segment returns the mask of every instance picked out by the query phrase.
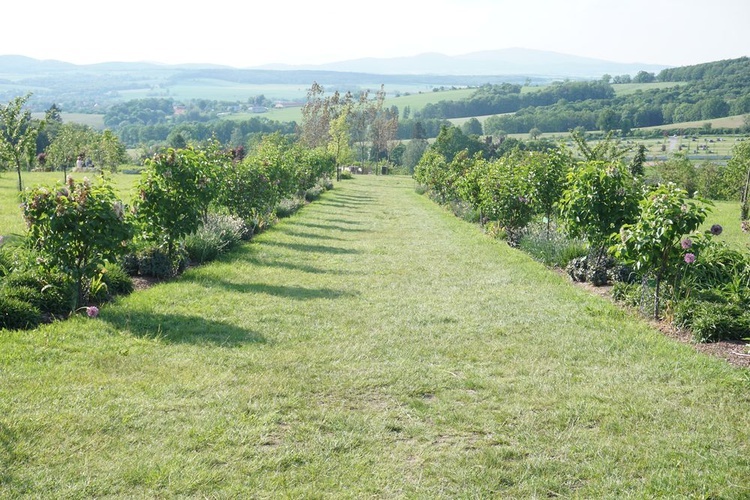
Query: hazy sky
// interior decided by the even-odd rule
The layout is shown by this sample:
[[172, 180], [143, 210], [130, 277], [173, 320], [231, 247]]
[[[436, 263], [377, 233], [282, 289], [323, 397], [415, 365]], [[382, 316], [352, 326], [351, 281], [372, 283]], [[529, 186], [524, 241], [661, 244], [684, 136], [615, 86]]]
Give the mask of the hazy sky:
[[211, 0], [195, 4], [182, 0], [131, 0], [120, 2], [105, 2], [90, 0], [37, 0], [33, 2], [5, 2], [0, 11], [5, 21], [0, 32], [0, 54], [24, 55], [41, 59], [55, 59], [81, 64], [110, 61], [149, 61], [167, 63], [214, 63], [246, 68], [268, 63], [313, 64], [365, 57], [392, 57], [434, 52], [455, 55], [476, 51], [517, 47], [546, 50], [625, 63], [638, 62], [679, 66], [750, 55], [750, 0], [489, 0], [376, 0], [367, 2], [346, 0], [289, 0], [263, 1]]

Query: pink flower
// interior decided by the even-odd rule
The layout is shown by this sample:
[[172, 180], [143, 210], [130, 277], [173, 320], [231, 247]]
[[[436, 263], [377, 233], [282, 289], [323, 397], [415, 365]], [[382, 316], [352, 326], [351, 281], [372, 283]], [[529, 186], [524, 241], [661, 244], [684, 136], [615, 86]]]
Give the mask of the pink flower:
[[689, 264], [691, 264], [695, 262], [696, 258], [696, 256], [692, 253], [686, 253], [684, 257], [684, 261]]
[[99, 309], [95, 306], [89, 306], [91, 307], [86, 307], [86, 312], [88, 316], [92, 318], [96, 318], [97, 317], [99, 313]]
[[688, 238], [686, 238], [681, 241], [681, 245], [682, 249], [687, 249], [691, 247], [692, 245], [692, 241]]

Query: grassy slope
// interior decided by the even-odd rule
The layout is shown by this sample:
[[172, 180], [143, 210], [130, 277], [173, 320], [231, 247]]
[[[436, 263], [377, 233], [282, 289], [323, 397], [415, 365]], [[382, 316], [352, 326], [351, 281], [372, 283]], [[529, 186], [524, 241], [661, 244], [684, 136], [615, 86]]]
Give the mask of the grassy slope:
[[566, 496], [599, 497], [650, 496], [741, 497], [750, 495], [750, 405], [747, 373], [675, 343], [601, 299], [586, 293], [502, 243], [493, 241], [414, 193], [410, 179], [357, 177], [220, 262], [188, 271], [181, 279], [137, 293], [104, 308], [98, 320], [78, 318], [27, 332], [0, 332], [0, 496], [75, 497], [127, 496], [386, 497], [519, 497]]

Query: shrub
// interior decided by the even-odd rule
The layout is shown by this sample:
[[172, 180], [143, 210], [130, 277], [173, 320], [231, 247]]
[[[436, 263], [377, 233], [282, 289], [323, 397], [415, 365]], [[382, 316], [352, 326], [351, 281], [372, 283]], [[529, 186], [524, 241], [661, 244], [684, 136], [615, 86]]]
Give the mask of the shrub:
[[654, 318], [659, 318], [660, 287], [663, 281], [671, 280], [674, 288], [679, 291], [679, 280], [686, 264], [691, 266], [695, 261], [695, 254], [702, 245], [697, 234], [692, 239], [682, 237], [693, 232], [703, 223], [708, 212], [708, 206], [704, 203], [689, 199], [685, 191], [673, 184], [666, 184], [655, 189], [640, 202], [640, 214], [636, 223], [623, 225], [620, 232], [620, 243], [616, 245], [617, 256], [633, 266], [638, 272], [652, 276], [655, 280], [656, 290], [654, 297]]
[[107, 287], [110, 297], [121, 295], [128, 295], [134, 291], [134, 286], [131, 278], [121, 265], [114, 263], [109, 263], [105, 266], [102, 278]]
[[644, 289], [642, 285], [638, 283], [631, 283], [623, 281], [616, 281], [612, 288], [612, 298], [632, 307], [640, 307], [644, 293]]
[[240, 217], [218, 214], [209, 214], [204, 220], [202, 226], [195, 232], [185, 238], [185, 250], [190, 261], [197, 263], [203, 263], [216, 259], [219, 255], [240, 242], [248, 231], [247, 227]]
[[0, 293], [0, 328], [15, 329], [30, 329], [36, 327], [41, 321], [41, 315], [39, 310], [34, 306], [28, 302], [11, 297], [6, 296]]
[[587, 246], [584, 240], [576, 238], [571, 238], [551, 225], [548, 232], [546, 224], [532, 224], [525, 231], [519, 242], [519, 248], [528, 253], [535, 259], [549, 266], [565, 268], [570, 261], [577, 257], [585, 256], [587, 252]]
[[286, 198], [281, 200], [275, 210], [276, 216], [282, 218], [289, 217], [295, 213], [304, 205], [304, 201], [300, 198], [294, 197]]
[[311, 202], [319, 198], [320, 196], [325, 190], [322, 186], [316, 185], [307, 189], [305, 192], [304, 197], [306, 201]]
[[42, 187], [26, 191], [23, 196], [23, 214], [29, 229], [29, 240], [42, 255], [40, 262], [47, 270], [57, 268], [73, 277], [77, 288], [76, 306], [85, 300], [85, 284], [94, 278], [105, 262], [114, 260], [124, 251], [123, 242], [129, 240], [132, 234], [130, 224], [124, 219], [125, 208], [115, 194], [111, 185], [105, 182], [95, 186], [86, 179], [78, 183], [69, 177], [65, 186], [59, 185], [52, 190]]
[[164, 247], [170, 259], [177, 259], [178, 245], [180, 240], [200, 227], [202, 215], [206, 212], [208, 206], [218, 192], [217, 174], [222, 170], [218, 166], [225, 158], [211, 150], [203, 151], [192, 149], [169, 150], [165, 153], [157, 155], [146, 162], [146, 168], [137, 187], [138, 195], [135, 202], [136, 215], [141, 231], [142, 238]]
[[72, 278], [59, 271], [49, 271], [38, 268], [27, 269], [14, 271], [5, 278], [2, 287], [2, 295], [28, 302], [39, 311], [57, 316], [65, 316], [75, 309], [77, 292], [75, 283]]
[[353, 174], [348, 170], [342, 170], [339, 175], [339, 179], [342, 180], [350, 180], [354, 178]]
[[743, 308], [735, 304], [720, 303], [688, 299], [682, 301], [675, 307], [673, 323], [677, 326], [683, 328], [687, 328], [692, 332], [693, 338], [696, 342], [713, 342], [723, 340], [738, 340], [747, 336], [750, 329], [750, 313], [745, 312]]
[[171, 259], [165, 250], [157, 246], [147, 246], [125, 256], [121, 264], [125, 272], [132, 276], [136, 275], [152, 277], [163, 279], [174, 277], [186, 267], [186, 262], [187, 258], [182, 249], [174, 253], [177, 255]]

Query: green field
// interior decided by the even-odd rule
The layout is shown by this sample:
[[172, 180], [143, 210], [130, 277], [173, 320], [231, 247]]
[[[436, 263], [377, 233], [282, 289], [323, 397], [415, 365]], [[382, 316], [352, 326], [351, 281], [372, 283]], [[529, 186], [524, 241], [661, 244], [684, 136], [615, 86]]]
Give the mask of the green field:
[[[60, 115], [64, 123], [76, 123], [89, 126], [97, 130], [105, 130], [104, 119], [104, 114], [73, 113], [62, 112]], [[46, 113], [32, 113], [32, 118], [39, 119], [44, 119]]]
[[[19, 206], [20, 201], [17, 186], [17, 177], [15, 172], [1, 172], [0, 177], [0, 235], [22, 234], [25, 230], [24, 224]], [[63, 182], [63, 172], [22, 172], [22, 181], [25, 189], [40, 186], [53, 186], [59, 182]], [[117, 174], [107, 174], [107, 178], [112, 182], [118, 195], [124, 201], [129, 202], [132, 196], [131, 189], [139, 177], [135, 175]], [[91, 173], [76, 173], [71, 176], [77, 180], [82, 180], [84, 176], [94, 181], [98, 180], [98, 175]]]
[[158, 89], [137, 89], [120, 92], [125, 100], [155, 97], [171, 98], [177, 100], [205, 99], [235, 102], [247, 102], [257, 96], [262, 95], [272, 100], [291, 100], [304, 99], [307, 91], [307, 87], [300, 85], [276, 84], [255, 84], [233, 83], [222, 80], [202, 79], [197, 79], [192, 82], [173, 85]]
[[[398, 106], [401, 112], [408, 106], [414, 111], [422, 109], [426, 104], [438, 102], [442, 100], [455, 100], [464, 98], [475, 92], [475, 89], [446, 90], [437, 92], [427, 91], [413, 93], [406, 95], [402, 93], [398, 96], [395, 96], [393, 91], [386, 88], [386, 99], [384, 105], [388, 107], [393, 105]], [[301, 107], [294, 107], [282, 109], [271, 109], [266, 113], [259, 114], [247, 113], [234, 113], [226, 115], [224, 118], [237, 120], [243, 120], [258, 116], [278, 121], [294, 121], [300, 124], [302, 118]], [[369, 97], [374, 97], [375, 93], [371, 92]]]
[[0, 498], [193, 498], [747, 498], [750, 494], [750, 379], [747, 372], [674, 341], [600, 297], [592, 295], [504, 243], [493, 240], [416, 193], [411, 178], [357, 176], [216, 263], [188, 270], [181, 278], [135, 293], [103, 308], [96, 320], [81, 316], [26, 332], [0, 332]]

